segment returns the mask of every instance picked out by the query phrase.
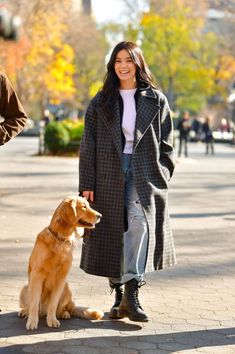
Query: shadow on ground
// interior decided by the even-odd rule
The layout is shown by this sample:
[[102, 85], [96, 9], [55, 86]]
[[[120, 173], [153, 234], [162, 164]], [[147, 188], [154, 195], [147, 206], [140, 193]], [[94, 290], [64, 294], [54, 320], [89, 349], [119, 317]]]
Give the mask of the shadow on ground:
[[[140, 325], [123, 321], [112, 321], [105, 318], [104, 320], [91, 322], [83, 320], [73, 319], [69, 321], [61, 321], [61, 328], [57, 329], [50, 329], [46, 327], [45, 320], [40, 322], [39, 329], [35, 331], [25, 331], [25, 321], [17, 318], [16, 313], [2, 314], [0, 332], [2, 337], [6, 337], [9, 342], [4, 344], [4, 347], [0, 348], [0, 353], [5, 354], [38, 353], [47, 354], [45, 353], [56, 354], [61, 353], [96, 354], [139, 354], [143, 352], [150, 353], [173, 353], [177, 351], [206, 347], [211, 347], [230, 346], [235, 344], [235, 328], [213, 329], [207, 330], [178, 332], [159, 334], [152, 334], [148, 335], [144, 334], [144, 328]], [[10, 344], [12, 337], [19, 336], [19, 343], [21, 335], [33, 335], [33, 340], [37, 343], [31, 344]], [[42, 334], [51, 333], [57, 333], [57, 334], [57, 340], [42, 340]], [[91, 332], [95, 329], [99, 335], [93, 336]], [[138, 331], [136, 335], [125, 333], [125, 332]], [[59, 332], [65, 338], [60, 340], [58, 336]], [[9, 323], [8, 328], [4, 328], [4, 323]], [[122, 334], [113, 335], [115, 330]], [[107, 330], [113, 331], [109, 336]], [[103, 328], [105, 335], [101, 332]], [[37, 335], [40, 335], [37, 341]]]
[[51, 332], [58, 332], [69, 331], [73, 330], [78, 331], [86, 329], [99, 329], [103, 328], [105, 329], [110, 329], [120, 331], [137, 331], [142, 329], [141, 325], [134, 323], [128, 323], [123, 321], [113, 320], [108, 319], [108, 313], [106, 313], [103, 319], [99, 321], [92, 321], [75, 318], [71, 318], [70, 320], [60, 320], [61, 324], [61, 328], [48, 328], [45, 319], [40, 319], [38, 329], [34, 331], [27, 331], [25, 327], [26, 325], [26, 319], [22, 319], [18, 317], [17, 312], [12, 312], [10, 313], [6, 313], [0, 314], [0, 337], [7, 337], [7, 338], [24, 335], [44, 334]]

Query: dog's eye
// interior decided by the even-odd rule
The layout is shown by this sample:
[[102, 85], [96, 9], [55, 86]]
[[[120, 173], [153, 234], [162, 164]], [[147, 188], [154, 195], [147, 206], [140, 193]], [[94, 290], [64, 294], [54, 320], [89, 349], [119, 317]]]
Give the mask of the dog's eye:
[[84, 204], [82, 208], [85, 209], [88, 207], [85, 205]]

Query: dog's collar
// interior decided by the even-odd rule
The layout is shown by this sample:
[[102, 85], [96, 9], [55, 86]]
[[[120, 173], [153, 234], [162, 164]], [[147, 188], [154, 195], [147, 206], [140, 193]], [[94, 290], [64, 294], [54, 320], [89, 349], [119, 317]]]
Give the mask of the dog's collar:
[[71, 240], [63, 237], [61, 236], [56, 232], [52, 231], [50, 227], [48, 227], [48, 229], [52, 236], [56, 238], [58, 240], [65, 243], [66, 242], [72, 243], [71, 242]]

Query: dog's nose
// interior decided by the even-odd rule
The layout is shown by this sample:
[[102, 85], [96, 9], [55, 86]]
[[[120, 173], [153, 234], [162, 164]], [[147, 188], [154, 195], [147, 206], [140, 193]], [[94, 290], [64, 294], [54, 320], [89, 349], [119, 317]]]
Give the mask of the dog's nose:
[[103, 216], [99, 213], [96, 217], [97, 222], [100, 221], [100, 220], [102, 217]]

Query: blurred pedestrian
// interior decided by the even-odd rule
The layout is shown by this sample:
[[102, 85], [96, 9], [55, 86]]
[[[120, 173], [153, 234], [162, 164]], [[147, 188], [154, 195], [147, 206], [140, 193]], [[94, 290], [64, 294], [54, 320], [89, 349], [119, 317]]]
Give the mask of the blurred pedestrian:
[[0, 72], [0, 115], [3, 119], [0, 123], [0, 145], [4, 144], [17, 135], [24, 127], [26, 123], [27, 117], [25, 112], [18, 98], [16, 93], [7, 77], [4, 73]]
[[50, 122], [50, 112], [47, 108], [46, 110], [45, 108], [44, 113], [42, 120], [44, 122], [44, 126], [47, 126]]
[[184, 153], [185, 157], [188, 157], [188, 142], [190, 130], [191, 129], [190, 116], [188, 111], [184, 111], [183, 116], [179, 121], [178, 125], [179, 135], [179, 145], [178, 156], [180, 157], [184, 144]]
[[210, 117], [206, 117], [205, 121], [202, 126], [202, 133], [203, 139], [201, 139], [205, 142], [206, 146], [206, 149], [205, 154], [207, 155], [209, 152], [210, 149], [212, 155], [213, 153], [214, 155], [214, 144], [213, 131], [211, 127], [211, 119]]
[[[168, 209], [168, 183], [173, 173], [174, 165], [172, 141], [173, 137], [173, 126], [167, 99], [160, 91], [156, 89], [140, 48], [131, 42], [120, 42], [113, 50], [107, 66], [107, 71], [102, 91], [95, 96], [89, 105], [85, 118], [85, 129], [80, 149], [79, 174], [79, 190], [83, 196], [90, 200], [95, 208], [103, 215], [101, 223], [92, 232], [92, 237], [85, 238], [82, 250], [81, 268], [91, 274], [108, 277], [111, 289], [115, 290], [115, 302], [110, 311], [110, 318], [118, 318], [127, 317], [131, 320], [143, 322], [150, 320], [138, 300], [138, 290], [143, 283], [144, 273], [148, 271], [158, 270], [173, 265], [176, 261]], [[126, 284], [123, 295], [123, 284]]]
[[193, 123], [192, 121], [191, 129], [194, 133], [194, 141], [198, 142], [199, 140], [200, 142], [201, 134], [201, 124], [198, 118], [196, 118], [198, 117], [194, 118]]

